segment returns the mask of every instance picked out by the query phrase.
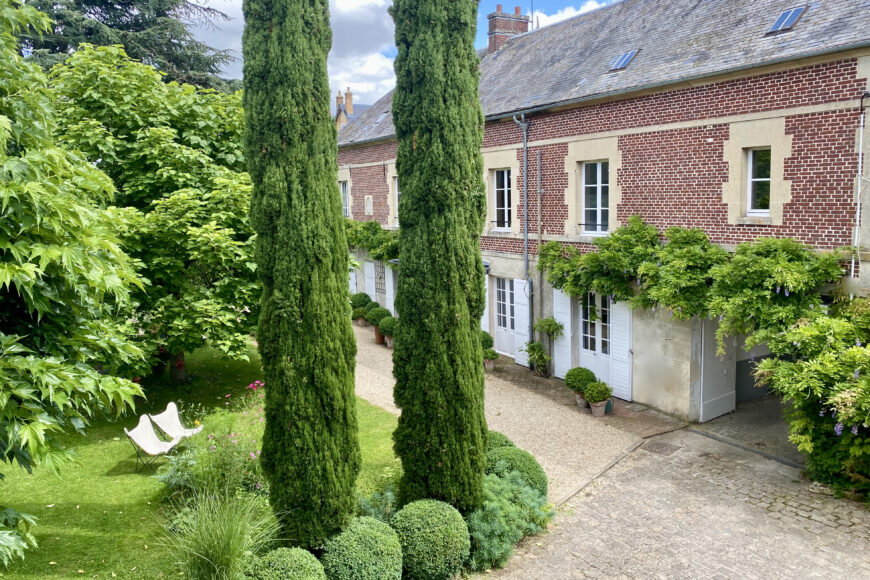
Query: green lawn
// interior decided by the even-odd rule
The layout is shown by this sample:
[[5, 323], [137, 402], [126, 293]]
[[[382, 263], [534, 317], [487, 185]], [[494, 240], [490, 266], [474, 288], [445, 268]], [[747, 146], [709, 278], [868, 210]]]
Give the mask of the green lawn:
[[[169, 400], [200, 403], [215, 411], [224, 408], [227, 393], [237, 397], [246, 394], [246, 386], [256, 379], [262, 379], [259, 363], [253, 350], [251, 363], [223, 360], [212, 352], [202, 351], [187, 358], [192, 381], [182, 388], [172, 389], [165, 380], [147, 382], [144, 386], [149, 399], [137, 406], [136, 412], [116, 422], [108, 420], [95, 421], [85, 436], [69, 436], [65, 442], [77, 450], [79, 463], [66, 466], [59, 478], [47, 471], [37, 469], [32, 476], [19, 469], [5, 466], [6, 481], [2, 484], [2, 504], [39, 517], [39, 527], [35, 530], [40, 549], [28, 553], [25, 562], [14, 564], [0, 576], [31, 579], [80, 578], [145, 578], [180, 577], [161, 541], [162, 510], [166, 509], [164, 485], [153, 477], [155, 469], [135, 471], [135, 453], [121, 428], [134, 426], [140, 413], [162, 411]], [[358, 399], [358, 407], [363, 465], [357, 488], [366, 494], [381, 480], [398, 472], [398, 463], [393, 454], [391, 435], [397, 420], [391, 414]]]

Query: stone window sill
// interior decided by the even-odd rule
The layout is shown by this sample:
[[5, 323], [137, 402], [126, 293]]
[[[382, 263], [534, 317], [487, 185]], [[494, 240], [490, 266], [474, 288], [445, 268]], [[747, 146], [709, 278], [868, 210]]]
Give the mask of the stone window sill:
[[756, 226], [768, 226], [772, 225], [772, 219], [768, 216], [748, 216], [737, 218], [736, 223], [737, 225]]

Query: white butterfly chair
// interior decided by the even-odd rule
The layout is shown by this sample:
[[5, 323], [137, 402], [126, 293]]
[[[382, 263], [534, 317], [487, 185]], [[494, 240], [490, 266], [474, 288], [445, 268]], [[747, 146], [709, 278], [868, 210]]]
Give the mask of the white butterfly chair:
[[168, 436], [173, 439], [177, 438], [190, 437], [199, 433], [203, 429], [203, 425], [192, 429], [188, 429], [184, 427], [181, 421], [177, 406], [174, 402], [169, 402], [165, 411], [157, 415], [150, 415], [151, 420], [155, 424]]
[[174, 437], [170, 442], [163, 441], [159, 438], [154, 430], [152, 423], [148, 415], [142, 415], [137, 426], [131, 430], [123, 429], [137, 453], [137, 470], [138, 472], [140, 460], [143, 467], [150, 464], [158, 457], [167, 453], [175, 447], [181, 439], [181, 437]]

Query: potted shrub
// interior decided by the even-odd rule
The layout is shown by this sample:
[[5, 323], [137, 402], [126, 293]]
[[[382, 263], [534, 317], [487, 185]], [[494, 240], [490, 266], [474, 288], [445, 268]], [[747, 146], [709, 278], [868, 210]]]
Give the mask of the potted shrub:
[[593, 382], [585, 386], [584, 393], [586, 399], [590, 405], [592, 411], [592, 415], [596, 417], [600, 417], [604, 416], [608, 402], [612, 395], [612, 389], [606, 384], [602, 382]]
[[395, 333], [398, 321], [395, 317], [387, 316], [381, 319], [377, 327], [377, 331], [385, 337], [386, 346], [391, 349], [393, 348], [393, 337]]
[[366, 318], [367, 311], [365, 307], [357, 307], [352, 310], [352, 318], [357, 326], [367, 326], [368, 324]]
[[367, 321], [375, 327], [375, 340], [376, 344], [385, 344], [385, 338], [378, 328], [380, 321], [384, 318], [390, 316], [390, 312], [386, 308], [378, 307], [369, 311], [367, 315]]
[[484, 366], [486, 371], [493, 371], [495, 366], [495, 362], [499, 357], [498, 353], [492, 348], [486, 348], [484, 351]]
[[578, 407], [582, 409], [586, 409], [587, 403], [584, 393], [585, 387], [589, 384], [596, 382], [597, 379], [592, 371], [586, 368], [580, 367], [571, 368], [566, 374], [565, 379], [566, 386], [575, 392], [575, 397]]
[[366, 327], [370, 325], [368, 318], [368, 314], [375, 309], [381, 307], [378, 303], [374, 301], [369, 301], [365, 306], [361, 308], [358, 312], [362, 312], [363, 316], [359, 319], [356, 320], [360, 326]]

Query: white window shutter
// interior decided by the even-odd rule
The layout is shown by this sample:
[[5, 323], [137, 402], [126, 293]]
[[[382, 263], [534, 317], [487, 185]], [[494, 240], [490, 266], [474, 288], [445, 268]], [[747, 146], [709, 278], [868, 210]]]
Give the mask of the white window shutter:
[[553, 355], [554, 375], [558, 378], [564, 379], [567, 372], [571, 369], [572, 361], [571, 343], [573, 334], [571, 310], [571, 298], [559, 290], [554, 288], [554, 316], [555, 320], [563, 325], [564, 329], [562, 335], [553, 340]]
[[357, 293], [357, 275], [356, 270], [350, 271], [349, 280], [349, 285], [350, 293], [353, 294]]
[[365, 264], [365, 291], [373, 301], [376, 297], [375, 272], [375, 263], [367, 261]]
[[526, 344], [530, 339], [529, 334], [529, 307], [528, 284], [526, 280], [518, 279], [514, 279], [515, 346], [514, 344], [515, 355], [514, 358], [516, 364], [529, 367], [529, 359], [528, 354], [525, 350]]
[[484, 279], [484, 310], [483, 315], [481, 321], [481, 330], [489, 332], [489, 309], [488, 304], [489, 300], [488, 281], [489, 276], [485, 274]]
[[627, 303], [623, 302], [613, 303], [611, 309], [611, 369], [610, 384], [616, 397], [628, 401], [632, 401], [632, 352], [631, 348], [632, 336], [632, 312]]
[[385, 265], [385, 293], [386, 307], [394, 317], [395, 315], [395, 281], [396, 272], [389, 265]]

